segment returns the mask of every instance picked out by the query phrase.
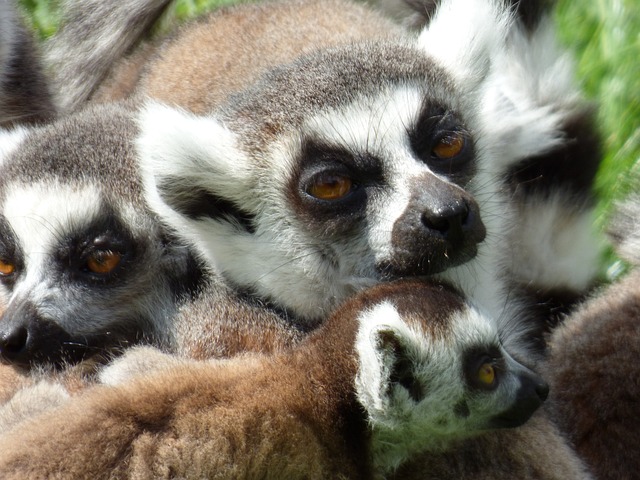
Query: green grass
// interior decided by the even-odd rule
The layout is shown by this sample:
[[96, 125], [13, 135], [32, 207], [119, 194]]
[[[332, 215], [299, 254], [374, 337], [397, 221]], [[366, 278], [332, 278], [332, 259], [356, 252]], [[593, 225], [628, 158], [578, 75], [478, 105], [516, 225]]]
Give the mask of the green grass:
[[600, 202], [602, 219], [606, 219], [611, 207], [611, 203], [639, 185], [640, 131], [640, 6], [636, 0], [563, 0], [559, 2], [556, 16], [562, 41], [576, 51], [578, 58], [578, 75], [586, 95], [597, 102], [599, 107], [598, 119], [605, 146], [605, 156], [598, 176], [596, 188]]
[[[577, 60], [577, 74], [586, 96], [599, 105], [598, 123], [604, 140], [604, 158], [596, 183], [596, 192], [599, 204], [599, 226], [604, 225], [611, 211], [612, 203], [640, 185], [640, 7], [637, 0], [558, 0], [556, 16], [561, 41], [575, 52]], [[30, 12], [33, 24], [43, 38], [55, 32], [57, 22], [55, 3], [50, 0], [21, 0], [26, 9]], [[238, 0], [177, 0], [172, 13], [165, 22], [164, 28], [219, 5], [234, 3]], [[610, 255], [606, 261], [610, 264], [614, 259]]]

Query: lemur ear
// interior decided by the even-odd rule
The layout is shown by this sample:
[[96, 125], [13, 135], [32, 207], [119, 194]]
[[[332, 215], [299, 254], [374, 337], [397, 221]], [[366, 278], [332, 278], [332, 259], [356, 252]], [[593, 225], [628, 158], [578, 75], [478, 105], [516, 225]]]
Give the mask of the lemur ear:
[[361, 315], [361, 328], [358, 335], [357, 348], [359, 359], [359, 370], [356, 379], [356, 388], [359, 400], [367, 411], [372, 421], [385, 424], [391, 420], [387, 415], [399, 389], [407, 392], [402, 396], [417, 402], [424, 396], [419, 383], [414, 374], [413, 361], [410, 350], [410, 343], [413, 335], [392, 305], [383, 304]]
[[211, 215], [209, 210], [221, 204], [228, 205], [241, 202], [246, 195], [251, 177], [251, 170], [248, 160], [238, 147], [235, 135], [214, 117], [199, 117], [177, 109], [151, 102], [144, 107], [138, 117], [139, 133], [136, 144], [140, 156], [147, 198], [153, 208], [161, 214], [183, 224], [185, 218], [199, 218]]
[[443, 0], [437, 8], [430, 23], [421, 33], [418, 39], [419, 48], [423, 49], [427, 54], [434, 58], [450, 72], [462, 88], [474, 89], [489, 72], [492, 56], [503, 47], [513, 20], [510, 10], [497, 0]]

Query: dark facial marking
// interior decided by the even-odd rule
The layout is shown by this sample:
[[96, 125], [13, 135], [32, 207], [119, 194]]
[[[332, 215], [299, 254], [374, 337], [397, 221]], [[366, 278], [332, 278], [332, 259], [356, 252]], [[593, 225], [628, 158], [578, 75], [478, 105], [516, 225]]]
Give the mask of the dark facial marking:
[[12, 288], [24, 267], [24, 254], [17, 240], [10, 224], [3, 216], [0, 216], [0, 259], [4, 262], [12, 264], [14, 268], [12, 273], [8, 275], [0, 275], [0, 282], [8, 288]]
[[[471, 136], [466, 130], [464, 126], [454, 113], [448, 111], [442, 106], [426, 102], [423, 107], [416, 123], [408, 132], [411, 147], [416, 157], [426, 164], [435, 172], [445, 176], [450, 180], [458, 185], [465, 186], [475, 173], [475, 155]], [[453, 155], [442, 156], [439, 152], [442, 145], [451, 145], [454, 139], [458, 139], [462, 148]], [[448, 148], [449, 152], [452, 153], [452, 149]]]
[[468, 405], [466, 401], [464, 400], [460, 400], [459, 402], [454, 405], [454, 413], [457, 417], [464, 418], [468, 418], [470, 415], [470, 410]]
[[[134, 239], [130, 231], [111, 208], [104, 204], [100, 217], [86, 227], [75, 231], [68, 232], [65, 237], [59, 239], [59, 246], [54, 254], [57, 269], [62, 278], [67, 278], [71, 281], [78, 282], [87, 282], [96, 287], [119, 284], [130, 275], [134, 274], [139, 252], [145, 247], [141, 239]], [[104, 272], [97, 271], [91, 267], [91, 263], [110, 255], [116, 255], [119, 259], [114, 268]]]
[[166, 203], [179, 213], [191, 219], [210, 218], [219, 221], [225, 221], [238, 226], [248, 233], [255, 233], [254, 215], [240, 208], [232, 202], [227, 200], [201, 188], [181, 188], [179, 180], [175, 178], [167, 178], [157, 186], [160, 194]]
[[[352, 152], [340, 147], [331, 146], [308, 138], [302, 146], [297, 168], [288, 187], [288, 197], [297, 213], [315, 230], [320, 234], [331, 235], [355, 228], [358, 221], [365, 219], [367, 199], [370, 193], [383, 183], [382, 169], [380, 160], [364, 152]], [[320, 198], [314, 186], [333, 179], [337, 182], [348, 180], [349, 187], [345, 194], [333, 199]]]

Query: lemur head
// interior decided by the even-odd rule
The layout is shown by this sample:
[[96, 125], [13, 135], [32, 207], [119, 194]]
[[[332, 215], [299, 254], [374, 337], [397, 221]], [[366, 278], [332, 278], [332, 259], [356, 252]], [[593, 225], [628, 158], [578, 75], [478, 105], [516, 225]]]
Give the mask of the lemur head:
[[548, 387], [536, 374], [512, 358], [499, 341], [497, 324], [464, 300], [459, 293], [447, 286], [409, 281], [386, 283], [364, 292], [365, 299], [358, 315], [359, 325], [356, 344], [358, 371], [356, 378], [356, 394], [367, 414], [373, 433], [373, 458], [380, 468], [396, 468], [407, 456], [422, 450], [436, 451], [447, 447], [453, 442], [491, 429], [516, 427], [526, 422], [547, 397]]
[[162, 228], [144, 202], [132, 141], [136, 129], [132, 116], [123, 109], [114, 106], [89, 110], [46, 126], [22, 131], [3, 143], [6, 151], [0, 169], [0, 291], [4, 307], [0, 323], [0, 359], [25, 367], [44, 362], [56, 364], [75, 361], [107, 349], [140, 340], [165, 341], [168, 329], [166, 320], [177, 295], [189, 285], [188, 277], [195, 264], [186, 248]]
[[480, 119], [482, 82], [489, 68], [491, 56], [502, 40], [509, 17], [491, 2], [477, 1], [471, 9], [465, 1], [429, 27], [447, 32], [445, 26], [463, 17], [463, 27], [434, 41], [354, 44], [316, 52], [273, 70], [208, 117], [197, 117], [155, 104], [148, 105], [140, 117], [139, 149], [147, 170], [146, 188], [150, 204], [166, 219], [199, 244], [205, 256], [234, 284], [273, 301], [306, 323], [317, 321], [348, 295], [367, 285], [399, 277], [432, 275], [458, 268], [472, 271], [488, 231], [495, 233], [501, 216], [492, 211], [491, 170], [504, 139], [496, 140]]

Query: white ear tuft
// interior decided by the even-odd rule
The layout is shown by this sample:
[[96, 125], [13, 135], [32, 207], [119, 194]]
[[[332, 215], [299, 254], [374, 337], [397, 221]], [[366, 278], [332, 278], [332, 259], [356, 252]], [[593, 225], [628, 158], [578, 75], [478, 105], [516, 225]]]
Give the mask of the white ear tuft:
[[385, 302], [361, 314], [359, 319], [360, 327], [356, 344], [359, 363], [358, 373], [356, 377], [356, 391], [360, 402], [367, 411], [371, 421], [375, 423], [386, 423], [390, 420], [387, 414], [391, 408], [389, 395], [391, 384], [391, 379], [397, 360], [397, 345], [402, 344], [401, 339], [414, 337], [409, 328], [402, 320], [398, 312], [391, 303]]
[[230, 202], [246, 196], [252, 172], [248, 159], [238, 148], [235, 135], [214, 117], [201, 117], [157, 103], [150, 102], [140, 112], [138, 122], [140, 131], [136, 144], [140, 158], [146, 197], [151, 207], [166, 220], [186, 231], [190, 231], [190, 222], [181, 212], [180, 202], [187, 198], [192, 198], [195, 192], [205, 192]]
[[155, 177], [158, 184], [163, 180], [180, 179], [183, 183], [206, 187], [211, 186], [230, 195], [243, 192], [245, 183], [250, 176], [251, 168], [246, 158], [238, 149], [235, 135], [214, 117], [199, 117], [187, 112], [150, 101], [141, 111], [138, 121], [140, 130], [137, 145], [144, 169]]
[[463, 87], [473, 88], [487, 75], [494, 52], [502, 50], [513, 19], [510, 10], [497, 0], [443, 0], [430, 23], [421, 33], [418, 40], [419, 47], [445, 67]]

